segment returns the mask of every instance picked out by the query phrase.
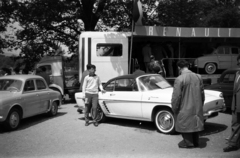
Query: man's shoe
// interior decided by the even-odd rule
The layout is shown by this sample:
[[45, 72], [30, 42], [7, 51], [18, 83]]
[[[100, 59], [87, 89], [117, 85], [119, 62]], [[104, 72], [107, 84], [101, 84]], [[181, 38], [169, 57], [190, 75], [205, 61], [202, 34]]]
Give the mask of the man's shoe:
[[186, 141], [182, 141], [178, 144], [179, 148], [194, 148], [196, 146], [192, 145], [188, 145], [184, 142]]
[[222, 150], [225, 152], [235, 151], [239, 149], [237, 146], [232, 146], [230, 145], [226, 147]]
[[95, 122], [94, 125], [96, 127], [98, 127], [99, 123], [98, 125], [98, 122]]
[[85, 122], [85, 126], [89, 126], [89, 122]]
[[79, 112], [81, 115], [83, 113], [82, 109], [79, 109], [78, 107], [77, 112]]
[[199, 143], [194, 143], [194, 147], [199, 147]]

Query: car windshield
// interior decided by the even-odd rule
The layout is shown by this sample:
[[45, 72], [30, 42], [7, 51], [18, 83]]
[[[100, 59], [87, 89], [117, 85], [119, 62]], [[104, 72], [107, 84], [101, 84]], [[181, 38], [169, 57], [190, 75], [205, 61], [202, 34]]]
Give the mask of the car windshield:
[[20, 91], [20, 89], [22, 85], [22, 81], [18, 80], [10, 79], [0, 79], [0, 91]]
[[141, 90], [145, 91], [147, 90], [151, 90], [164, 89], [172, 87], [161, 75], [151, 75], [147, 76], [143, 76], [139, 78], [140, 84], [140, 86]]

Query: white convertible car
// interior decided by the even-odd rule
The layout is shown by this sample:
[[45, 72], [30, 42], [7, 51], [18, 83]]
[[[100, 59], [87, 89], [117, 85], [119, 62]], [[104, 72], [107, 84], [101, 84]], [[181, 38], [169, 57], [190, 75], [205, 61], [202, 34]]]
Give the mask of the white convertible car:
[[[139, 76], [133, 75], [126, 75], [117, 77], [110, 80], [104, 85], [105, 93], [99, 92], [99, 112], [100, 110], [99, 120], [103, 122], [107, 117], [121, 118], [128, 119], [155, 122], [157, 129], [161, 132], [166, 134], [170, 134], [175, 132], [175, 122], [173, 114], [171, 107], [171, 100], [173, 88], [161, 75], [153, 74], [148, 74]], [[204, 115], [205, 119], [219, 115], [217, 113], [226, 109], [223, 97], [221, 92], [209, 90], [205, 90], [205, 94]], [[75, 93], [75, 98], [77, 102], [78, 106], [84, 106], [83, 95], [80, 91], [79, 93]]]

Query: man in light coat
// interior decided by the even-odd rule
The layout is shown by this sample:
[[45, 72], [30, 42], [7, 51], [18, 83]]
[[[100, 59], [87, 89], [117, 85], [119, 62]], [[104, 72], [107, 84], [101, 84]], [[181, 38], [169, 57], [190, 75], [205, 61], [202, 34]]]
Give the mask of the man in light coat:
[[180, 60], [177, 64], [178, 68], [180, 72], [180, 76], [175, 79], [174, 88], [171, 101], [174, 114], [176, 122], [175, 127], [176, 131], [182, 134], [183, 140], [178, 144], [179, 148], [191, 148], [199, 146], [199, 136], [198, 132], [204, 130], [203, 106], [205, 98], [204, 94], [203, 83], [200, 75], [194, 73], [188, 69], [189, 63], [184, 60]]
[[[240, 71], [237, 71], [236, 74], [234, 84], [233, 92], [232, 107], [231, 106], [232, 114], [232, 132], [230, 137], [228, 141], [228, 143], [229, 145], [223, 149], [224, 152], [228, 152], [237, 150], [239, 149], [240, 141]], [[240, 54], [237, 58], [237, 64], [240, 68]]]

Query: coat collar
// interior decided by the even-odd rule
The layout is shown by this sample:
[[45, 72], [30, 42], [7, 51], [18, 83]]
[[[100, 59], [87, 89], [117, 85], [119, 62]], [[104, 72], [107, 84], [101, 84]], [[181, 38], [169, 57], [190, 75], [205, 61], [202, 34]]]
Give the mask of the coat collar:
[[185, 70], [182, 70], [181, 74], [184, 74], [191, 73], [193, 72], [188, 69], [183, 69]]

